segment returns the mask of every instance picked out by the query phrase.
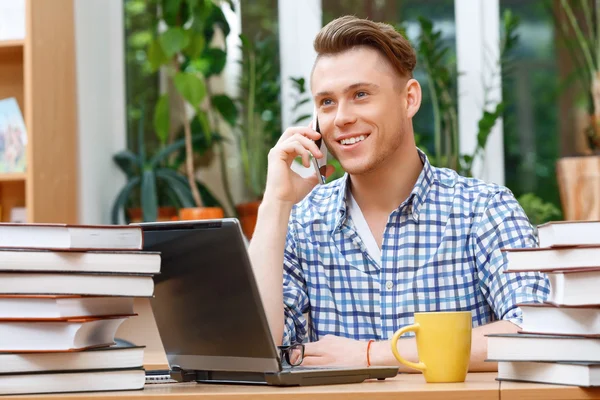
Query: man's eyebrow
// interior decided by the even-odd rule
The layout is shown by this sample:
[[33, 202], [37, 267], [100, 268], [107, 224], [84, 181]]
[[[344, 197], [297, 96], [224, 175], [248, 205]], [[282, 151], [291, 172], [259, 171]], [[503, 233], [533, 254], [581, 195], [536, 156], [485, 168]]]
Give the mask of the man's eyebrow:
[[[373, 83], [363, 82], [359, 82], [350, 85], [343, 90], [343, 93], [346, 93], [352, 90], [356, 89], [360, 87], [366, 87], [374, 89], [378, 89], [379, 87], [380, 86]], [[333, 94], [333, 92], [329, 91], [321, 91], [316, 94], [316, 97], [329, 96]]]

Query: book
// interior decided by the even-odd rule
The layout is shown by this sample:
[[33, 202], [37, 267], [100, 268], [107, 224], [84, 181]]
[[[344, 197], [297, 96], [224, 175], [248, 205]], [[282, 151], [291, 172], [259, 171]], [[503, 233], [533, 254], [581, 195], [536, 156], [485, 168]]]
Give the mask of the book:
[[27, 221], [27, 212], [25, 207], [12, 207], [10, 210], [10, 222], [13, 223], [26, 223]]
[[589, 245], [600, 245], [600, 237], [597, 236], [600, 231], [600, 221], [553, 221], [537, 226], [540, 248], [552, 247]]
[[0, 173], [26, 172], [26, 157], [27, 133], [23, 117], [15, 97], [0, 100]]
[[529, 303], [518, 305], [522, 311], [523, 317], [522, 328], [521, 332], [539, 334], [567, 335], [600, 336], [600, 307], [557, 306], [546, 303]]
[[144, 346], [112, 346], [108, 347], [90, 349], [82, 351], [54, 352], [30, 352], [24, 353], [8, 352], [0, 353], [0, 374], [13, 373], [45, 372], [79, 370], [93, 370], [135, 368], [141, 368], [143, 364]]
[[161, 261], [159, 252], [122, 250], [116, 251], [57, 251], [42, 249], [14, 249], [0, 248], [0, 271], [36, 271], [47, 272], [51, 271], [66, 272], [100, 272], [123, 273], [146, 273], [151, 274], [160, 272]]
[[548, 272], [547, 275], [550, 285], [550, 293], [546, 301], [555, 305], [588, 306], [600, 306], [600, 297], [598, 294], [598, 288], [600, 288], [600, 268], [591, 269], [576, 269], [552, 272]]
[[498, 374], [497, 379], [500, 381], [514, 381], [538, 383], [545, 383], [586, 387], [600, 386], [600, 364], [590, 363], [566, 363], [544, 362], [516, 362], [502, 361], [498, 363]]
[[521, 333], [514, 334], [491, 334], [487, 335], [488, 339], [487, 361], [549, 361], [570, 362], [579, 361], [600, 363], [600, 338], [589, 338], [577, 336], [540, 335]]
[[59, 296], [27, 295], [0, 295], [0, 319], [52, 319], [86, 317], [94, 317], [118, 315], [130, 315], [134, 314], [134, 298], [132, 297]]
[[145, 371], [139, 367], [132, 369], [123, 369], [96, 371], [68, 371], [48, 373], [10, 374], [0, 375], [0, 395], [23, 394], [41, 394], [58, 393], [137, 390], [143, 389], [145, 381]]
[[18, 272], [1, 272], [0, 277], [0, 294], [30, 294], [53, 295], [86, 295], [109, 296], [148, 297], [153, 296], [154, 286], [152, 275], [131, 274], [127, 275], [90, 273], [48, 273]]
[[128, 225], [124, 226], [118, 225], [82, 225], [23, 223], [0, 223], [0, 248], [30, 248], [76, 250], [115, 250], [120, 249], [139, 250], [143, 249], [143, 234], [140, 226]]
[[34, 320], [20, 321], [0, 321], [0, 352], [53, 351], [59, 351], [80, 350], [95, 347], [106, 347], [114, 344], [115, 335], [118, 328], [128, 316], [103, 318], [72, 319], [49, 321], [38, 321]]
[[526, 248], [502, 249], [506, 255], [508, 267], [505, 273], [537, 271], [543, 272], [573, 269], [594, 268], [600, 267], [600, 246], [579, 246], [581, 247], [561, 248]]

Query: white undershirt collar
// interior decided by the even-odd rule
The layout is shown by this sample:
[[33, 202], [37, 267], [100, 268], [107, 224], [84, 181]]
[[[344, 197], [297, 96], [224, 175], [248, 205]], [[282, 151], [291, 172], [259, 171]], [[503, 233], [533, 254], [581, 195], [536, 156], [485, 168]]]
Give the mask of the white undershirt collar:
[[381, 250], [374, 237], [370, 229], [358, 204], [354, 198], [350, 189], [347, 193], [348, 203], [348, 212], [354, 222], [357, 233], [363, 242], [366, 248], [368, 253], [371, 257], [379, 265], [381, 265]]

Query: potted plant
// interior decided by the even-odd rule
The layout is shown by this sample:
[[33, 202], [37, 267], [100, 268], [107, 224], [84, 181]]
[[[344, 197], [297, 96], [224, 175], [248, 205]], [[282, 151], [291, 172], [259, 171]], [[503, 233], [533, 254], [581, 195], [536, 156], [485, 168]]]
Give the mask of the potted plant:
[[[196, 184], [192, 123], [197, 122], [205, 136], [206, 143], [211, 143], [213, 137], [217, 134], [219, 122], [214, 111], [218, 112], [228, 123], [233, 124], [237, 115], [237, 111], [231, 99], [225, 95], [212, 93], [209, 78], [214, 75], [219, 75], [225, 66], [226, 52], [223, 48], [211, 46], [216, 30], [220, 30], [225, 38], [229, 33], [229, 27], [220, 6], [224, 2], [208, 0], [203, 1], [191, 0], [182, 0], [174, 1], [162, 0], [160, 20], [165, 23], [166, 29], [153, 39], [148, 48], [148, 59], [153, 70], [162, 70], [171, 90], [161, 95], [155, 107], [154, 116], [155, 129], [161, 143], [165, 144], [174, 139], [172, 133], [177, 126], [182, 126], [185, 149], [185, 173], [192, 195], [193, 205], [180, 209], [180, 219], [220, 218], [224, 216], [223, 208], [207, 207]], [[222, 172], [228, 200], [231, 201], [226, 168]], [[222, 147], [220, 153], [222, 167], [224, 160], [224, 152]], [[216, 144], [222, 146], [222, 141]]]
[[[440, 31], [435, 30], [432, 21], [420, 16], [419, 21], [421, 31], [417, 50], [426, 70], [428, 82], [428, 88], [433, 105], [434, 137], [433, 153], [428, 153], [428, 157], [436, 166], [450, 168], [465, 176], [473, 176], [473, 161], [484, 152], [489, 136], [498, 119], [502, 117], [504, 109], [504, 102], [499, 102], [490, 110], [490, 100], [485, 97], [481, 116], [478, 125], [477, 143], [472, 153], [461, 154], [459, 148], [459, 135], [456, 79], [458, 75], [456, 64], [447, 60], [447, 55], [449, 48], [442, 40]], [[508, 9], [503, 15], [502, 23], [504, 28], [501, 39], [499, 61], [502, 71], [506, 71], [505, 64], [507, 55], [514, 47], [517, 41], [516, 30], [519, 21]]]
[[[185, 175], [180, 172], [185, 144], [184, 139], [180, 139], [167, 146], [160, 148], [152, 157], [148, 156], [144, 133], [143, 110], [138, 127], [138, 150], [137, 154], [129, 150], [124, 150], [114, 155], [113, 159], [127, 177], [127, 182], [117, 195], [112, 208], [111, 219], [113, 224], [118, 224], [122, 216], [126, 223], [177, 219], [177, 211], [183, 207], [193, 207], [194, 201], [191, 189]], [[220, 203], [204, 185], [196, 180], [194, 184], [201, 196], [203, 203], [211, 206], [220, 207]], [[192, 140], [197, 149], [208, 149], [212, 145], [206, 142], [206, 136], [200, 133], [193, 136]], [[212, 140], [220, 140], [217, 136]]]
[[[252, 200], [237, 205], [236, 209], [244, 232], [250, 240], [254, 231], [259, 206], [265, 189], [267, 174], [267, 162], [268, 152], [277, 142], [282, 132], [281, 105], [281, 83], [277, 49], [277, 37], [258, 38], [252, 42], [247, 36], [240, 34], [241, 46], [243, 57], [241, 61], [242, 71], [240, 82], [240, 89], [241, 95], [238, 101], [238, 107], [241, 111], [236, 131], [239, 146], [245, 186]], [[295, 89], [294, 112], [298, 111], [300, 106], [310, 101], [306, 95], [305, 80], [301, 78], [290, 78]], [[294, 120], [293, 124], [297, 124], [306, 120], [311, 115], [299, 115]]]
[[554, 3], [547, 2], [546, 5], [555, 22], [555, 26], [560, 38], [568, 51], [575, 66], [575, 76], [585, 94], [585, 109], [576, 111], [583, 120], [574, 126], [576, 150], [577, 154], [567, 157], [561, 157], [557, 162], [556, 171], [563, 213], [566, 220], [593, 220], [600, 219], [600, 205], [596, 195], [599, 183], [600, 167], [600, 156], [597, 152], [600, 148], [600, 2], [590, 2], [586, 0], [561, 0]]

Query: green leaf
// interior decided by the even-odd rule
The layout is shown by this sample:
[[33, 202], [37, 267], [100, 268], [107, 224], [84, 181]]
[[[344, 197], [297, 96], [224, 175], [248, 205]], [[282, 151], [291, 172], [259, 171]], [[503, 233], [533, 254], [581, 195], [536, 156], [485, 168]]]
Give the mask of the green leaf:
[[210, 65], [211, 61], [210, 59], [200, 58], [196, 58], [198, 59], [190, 60], [190, 61], [185, 70], [186, 72], [195, 73], [200, 73], [204, 76], [206, 76], [206, 74], [210, 69]]
[[125, 8], [126, 13], [130, 16], [136, 16], [141, 14], [147, 11], [146, 8], [147, 5], [145, 0], [130, 0], [124, 2]]
[[204, 184], [199, 181], [195, 181], [198, 187], [203, 204], [207, 207], [221, 207], [222, 209], [222, 205], [219, 201], [214, 195]]
[[193, 2], [191, 8], [193, 11], [194, 19], [192, 28], [198, 32], [202, 32], [206, 27], [207, 21], [208, 23], [212, 12], [212, 10], [215, 6], [212, 0], [198, 0]]
[[162, 0], [161, 3], [162, 15], [165, 22], [170, 26], [183, 25], [184, 21], [179, 21], [182, 0]]
[[159, 40], [155, 38], [150, 44], [148, 50], [148, 60], [150, 64], [151, 70], [154, 72], [160, 68], [163, 65], [169, 61], [169, 59], [166, 55], [163, 49]]
[[252, 46], [251, 42], [245, 34], [240, 34], [239, 36], [242, 46], [241, 46], [243, 49], [252, 50]]
[[[156, 153], [149, 163], [150, 168], [156, 168], [161, 162], [172, 154], [182, 151], [185, 147], [185, 142], [184, 138], [180, 138]], [[222, 139], [220, 136], [215, 134], [210, 136], [211, 141], [207, 143], [205, 132], [200, 128], [200, 124], [195, 118], [192, 122], [192, 143], [194, 147], [207, 148], [211, 145], [213, 141], [217, 141]]]
[[193, 59], [199, 57], [202, 53], [205, 47], [205, 39], [202, 34], [194, 33], [190, 33], [190, 40], [188, 46], [184, 50], [184, 54]]
[[230, 28], [226, 18], [222, 10], [219, 6], [213, 5], [209, 11], [210, 13], [206, 19], [206, 26], [205, 33], [208, 39], [212, 39], [212, 35], [214, 32], [214, 26], [219, 27], [222, 31], [226, 38], [230, 32]]
[[291, 80], [293, 84], [293, 88], [299, 92], [300, 93], [304, 93], [305, 91], [305, 79], [302, 77], [298, 78], [290, 77], [290, 81]]
[[138, 125], [137, 138], [138, 152], [137, 156], [139, 161], [140, 169], [140, 175], [142, 169], [146, 162], [146, 157], [145, 134], [145, 117], [146, 113], [145, 109], [146, 105], [142, 102], [140, 116]]
[[226, 52], [218, 48], [214, 48], [210, 47], [205, 49], [200, 60], [204, 61], [201, 71], [205, 77], [209, 77], [213, 75], [219, 75], [223, 70], [226, 64], [227, 55]]
[[306, 98], [299, 101], [293, 106], [292, 111], [296, 111], [298, 108], [307, 103], [311, 101], [311, 99], [310, 98]]
[[294, 121], [293, 124], [297, 124], [307, 119], [311, 118], [312, 115], [310, 114], [299, 115]]
[[128, 150], [123, 150], [114, 155], [113, 159], [122, 171], [130, 178], [135, 175], [137, 170], [141, 169], [141, 164], [139, 158], [132, 151]]
[[144, 222], [152, 222], [157, 220], [158, 214], [158, 204], [156, 182], [156, 177], [153, 169], [147, 169], [143, 171], [141, 186], [141, 205]]
[[186, 31], [179, 27], [171, 27], [159, 36], [159, 41], [162, 48], [166, 57], [171, 58], [182, 50], [187, 47], [190, 41], [189, 32]]
[[206, 113], [202, 111], [201, 111], [197, 113], [196, 118], [199, 121], [202, 132], [203, 131], [206, 141], [209, 142], [211, 141], [211, 131], [209, 122]]
[[178, 72], [174, 78], [174, 82], [175, 86], [184, 99], [192, 105], [196, 109], [198, 108], [206, 93], [206, 89], [204, 81], [195, 74], [184, 72]]
[[183, 180], [178, 179], [179, 174], [171, 169], [161, 168], [156, 171], [156, 177], [166, 184], [167, 188], [173, 192], [182, 207], [194, 207], [195, 205], [191, 191], [186, 179], [182, 177]]
[[140, 183], [140, 177], [134, 177], [133, 179], [129, 180], [119, 193], [116, 198], [111, 211], [111, 220], [113, 224], [119, 224], [119, 213], [125, 211], [125, 207], [127, 202], [134, 187]]
[[238, 115], [238, 110], [235, 104], [229, 96], [223, 95], [214, 95], [211, 100], [212, 104], [230, 126], [235, 126], [237, 121]]
[[182, 150], [185, 146], [185, 142], [184, 138], [180, 138], [167, 146], [163, 148], [153, 156], [149, 163], [151, 168], [156, 168], [160, 162], [167, 158], [172, 154]]
[[128, 41], [132, 48], [138, 48], [142, 49], [148, 47], [152, 41], [152, 33], [149, 31], [141, 31], [133, 33], [129, 38]]
[[155, 107], [154, 114], [154, 128], [156, 132], [158, 139], [163, 145], [167, 142], [170, 126], [170, 121], [169, 98], [168, 93], [164, 93], [159, 99]]

